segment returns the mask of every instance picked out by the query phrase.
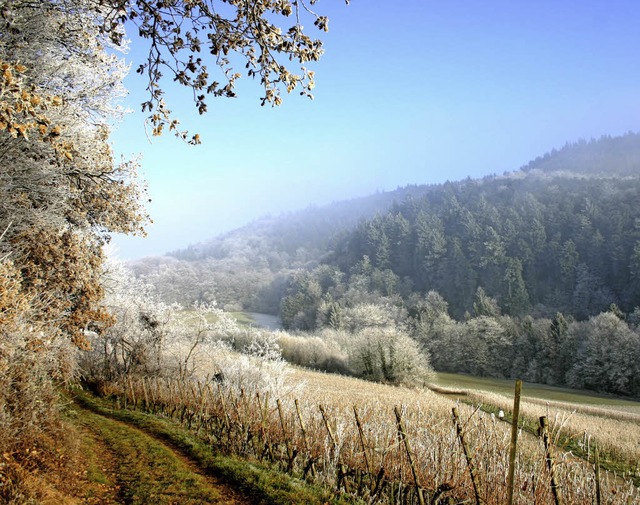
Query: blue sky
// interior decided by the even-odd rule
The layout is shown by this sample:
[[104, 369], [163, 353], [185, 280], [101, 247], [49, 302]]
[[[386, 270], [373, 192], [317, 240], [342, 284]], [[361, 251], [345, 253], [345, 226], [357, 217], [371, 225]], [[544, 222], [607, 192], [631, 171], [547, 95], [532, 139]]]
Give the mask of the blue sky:
[[[338, 0], [318, 0], [314, 9], [330, 17], [329, 33], [319, 33], [310, 25], [307, 32], [322, 37], [326, 53], [316, 65], [315, 101], [291, 94], [279, 108], [260, 107], [260, 84], [244, 76], [237, 99], [209, 99], [209, 113], [199, 118], [189, 103], [190, 94], [169, 89], [168, 100], [187, 128], [200, 133], [204, 144], [193, 148], [169, 136], [148, 142], [138, 104], [144, 99], [144, 81], [134, 73], [127, 79], [127, 106], [134, 110], [112, 136], [115, 152], [126, 155], [142, 154], [142, 170], [153, 201], [147, 206], [153, 220], [146, 238], [114, 237], [119, 257], [127, 259], [168, 252], [231, 230], [263, 215], [289, 211], [412, 184], [435, 183], [515, 170], [537, 156], [571, 141], [640, 130], [640, 1], [507, 1], [352, 0], [349, 6]], [[128, 58], [135, 61], [145, 48], [134, 38]]]

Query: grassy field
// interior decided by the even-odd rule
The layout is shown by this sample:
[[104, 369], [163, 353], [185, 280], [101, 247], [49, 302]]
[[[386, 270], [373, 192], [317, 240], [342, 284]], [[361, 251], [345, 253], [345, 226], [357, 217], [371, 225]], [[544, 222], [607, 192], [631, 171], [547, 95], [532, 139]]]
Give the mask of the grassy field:
[[[539, 416], [545, 415], [554, 422], [554, 442], [567, 453], [593, 462], [595, 446], [600, 451], [601, 467], [617, 475], [623, 475], [633, 481], [636, 486], [640, 486], [640, 402], [582, 391], [537, 384], [524, 383], [521, 406], [521, 425], [531, 433], [537, 432]], [[506, 420], [510, 419], [515, 381], [473, 377], [459, 374], [438, 373], [433, 382], [433, 390], [448, 393], [468, 403], [478, 405], [485, 411], [497, 413], [501, 410], [506, 413]]]
[[230, 315], [231, 315], [235, 318], [239, 325], [244, 326], [255, 326], [255, 323], [251, 317], [244, 312], [231, 312]]
[[[255, 326], [255, 323], [251, 317], [247, 313], [243, 312], [227, 312], [226, 315], [230, 316], [235, 319], [239, 326], [244, 327]], [[186, 308], [181, 310], [181, 313], [188, 321], [191, 316], [195, 317], [197, 313], [193, 308]], [[206, 319], [207, 323], [215, 323], [218, 321], [218, 317], [213, 313], [206, 313]]]
[[[640, 413], [640, 402], [607, 396], [585, 391], [580, 391], [534, 383], [524, 383], [522, 394], [522, 398], [532, 398], [536, 399], [615, 408]], [[448, 373], [436, 373], [432, 383], [438, 387], [465, 390], [478, 390], [507, 395], [513, 395], [514, 389], [514, 380], [476, 377], [467, 375]]]

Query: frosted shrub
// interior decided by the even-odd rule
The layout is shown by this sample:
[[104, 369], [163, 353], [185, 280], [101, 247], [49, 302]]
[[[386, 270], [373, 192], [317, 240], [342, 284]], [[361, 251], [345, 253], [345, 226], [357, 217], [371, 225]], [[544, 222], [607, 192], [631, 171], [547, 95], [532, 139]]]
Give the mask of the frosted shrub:
[[221, 331], [220, 330], [216, 331], [216, 338], [227, 343], [235, 350], [241, 352], [251, 344], [253, 340], [261, 338], [260, 335], [261, 331], [253, 327], [239, 327], [234, 319], [234, 325], [232, 328], [231, 326]]
[[270, 332], [254, 332], [251, 341], [243, 349], [243, 353], [267, 361], [281, 361], [282, 359], [281, 349], [278, 343], [278, 336]]
[[299, 335], [295, 336], [282, 332], [276, 334], [284, 358], [289, 362], [326, 371], [359, 376], [370, 380], [408, 385], [422, 384], [428, 379], [432, 372], [427, 351], [423, 351], [418, 343], [402, 330], [392, 326], [363, 327], [355, 333], [341, 330], [325, 329], [314, 335], [305, 336]]
[[0, 455], [0, 503], [33, 503], [29, 500], [34, 486], [25, 478], [28, 468], [36, 468], [41, 472], [49, 468], [50, 456], [57, 444], [65, 440], [65, 432], [59, 418], [60, 405], [59, 386], [76, 378], [75, 362], [78, 350], [55, 325], [55, 321], [46, 322], [38, 321], [37, 312], [42, 301], [35, 297], [26, 296], [22, 290], [20, 271], [13, 263], [0, 257]]
[[[222, 387], [237, 395], [243, 390], [246, 395], [254, 396], [258, 393], [275, 397], [293, 389], [287, 383], [289, 368], [282, 358], [277, 334], [251, 329], [240, 329], [234, 320], [211, 305], [200, 305], [177, 318], [179, 323], [176, 327], [176, 333], [166, 347], [165, 358], [165, 370], [173, 370], [172, 375], [188, 380], [206, 381], [212, 377], [217, 377]], [[240, 344], [242, 352], [235, 350]]]
[[388, 327], [394, 327], [398, 316], [395, 312], [394, 308], [388, 305], [382, 305], [370, 303], [368, 304], [358, 304], [352, 307], [343, 309], [342, 318], [343, 319], [342, 326], [353, 334], [365, 328], [375, 327], [379, 328]]
[[217, 307], [215, 303], [199, 303], [186, 310], [176, 304], [168, 305], [160, 301], [151, 287], [132, 277], [121, 265], [110, 265], [109, 274], [104, 280], [107, 293], [106, 305], [116, 322], [100, 334], [91, 334], [93, 350], [84, 356], [83, 369], [87, 378], [97, 382], [116, 380], [124, 376], [161, 376], [188, 381], [206, 381], [215, 376], [219, 379], [222, 386], [239, 394], [241, 390], [250, 395], [261, 394], [276, 397], [291, 390], [286, 381], [289, 370], [282, 358], [278, 333], [239, 327], [235, 319]]
[[196, 303], [191, 309], [180, 311], [172, 316], [170, 332], [165, 353], [165, 367], [175, 370], [179, 376], [184, 378], [209, 373], [211, 358], [215, 354], [220, 342], [228, 342], [233, 340], [233, 336], [239, 331], [236, 321], [213, 303]]
[[288, 380], [290, 369], [286, 362], [281, 359], [269, 359], [264, 356], [259, 356], [236, 353], [226, 345], [218, 342], [212, 355], [212, 370], [222, 378], [222, 386], [237, 395], [242, 391], [249, 397], [254, 397], [258, 392], [263, 397], [267, 395], [273, 398], [283, 396], [303, 386], [299, 383], [291, 385]]
[[332, 336], [335, 332], [328, 330], [316, 335], [291, 335], [285, 332], [280, 332], [276, 333], [281, 350], [283, 358], [290, 362], [301, 366], [313, 368], [330, 372], [350, 373], [347, 362], [348, 358], [347, 354]]
[[0, 346], [0, 451], [7, 453], [14, 451], [18, 445], [36, 444], [41, 441], [44, 433], [53, 429], [56, 422], [59, 405], [57, 389], [59, 385], [75, 378], [75, 363], [77, 351], [69, 341], [60, 335], [52, 335], [44, 332], [30, 324], [20, 324], [9, 332], [2, 331]]
[[84, 376], [91, 381], [111, 380], [119, 376], [136, 374], [157, 375], [161, 373], [164, 365], [164, 354], [167, 341], [182, 331], [175, 315], [183, 309], [178, 304], [168, 305], [159, 301], [152, 287], [133, 277], [124, 266], [116, 262], [106, 264], [102, 282], [105, 290], [104, 307], [113, 319], [113, 324], [96, 333], [87, 333], [86, 337], [90, 340], [91, 350], [83, 355], [80, 363]]
[[349, 348], [349, 363], [359, 376], [378, 381], [410, 385], [422, 383], [430, 376], [432, 372], [427, 355], [421, 351], [417, 342], [409, 337], [406, 333], [394, 328], [367, 328], [352, 336]]

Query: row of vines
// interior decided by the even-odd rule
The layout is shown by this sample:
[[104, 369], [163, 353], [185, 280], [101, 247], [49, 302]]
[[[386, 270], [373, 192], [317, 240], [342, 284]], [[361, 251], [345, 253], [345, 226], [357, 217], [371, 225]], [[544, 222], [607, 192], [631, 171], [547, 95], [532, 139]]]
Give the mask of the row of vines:
[[[311, 398], [275, 398], [268, 393], [240, 389], [219, 377], [202, 381], [150, 378], [127, 379], [113, 385], [114, 403], [117, 407], [139, 409], [176, 420], [208, 441], [216, 450], [254, 460], [266, 460], [295, 475], [341, 493], [348, 493], [368, 503], [437, 504], [471, 503], [508, 504], [509, 451], [511, 435], [510, 426], [476, 408], [461, 404], [444, 416], [442, 401], [417, 400], [412, 404], [392, 407], [374, 399], [352, 404], [319, 404]], [[587, 504], [597, 503], [620, 504], [638, 503], [638, 492], [633, 485], [606, 473], [600, 476], [596, 467], [553, 448], [549, 442], [554, 436], [552, 427], [541, 431], [541, 438], [523, 435], [518, 444], [513, 467], [513, 504]]]

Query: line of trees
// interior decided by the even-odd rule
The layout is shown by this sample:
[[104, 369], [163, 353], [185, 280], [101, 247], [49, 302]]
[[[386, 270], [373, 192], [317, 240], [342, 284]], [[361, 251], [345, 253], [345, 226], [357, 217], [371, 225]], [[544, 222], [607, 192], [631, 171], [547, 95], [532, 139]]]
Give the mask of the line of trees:
[[328, 330], [356, 333], [365, 325], [397, 328], [415, 340], [436, 370], [502, 378], [521, 378], [527, 381], [594, 390], [624, 395], [640, 396], [640, 328], [640, 308], [625, 315], [614, 303], [599, 313], [582, 320], [557, 312], [551, 316], [513, 316], [503, 312], [497, 300], [480, 287], [474, 292], [471, 310], [458, 320], [450, 315], [448, 302], [434, 289], [423, 296], [411, 291], [411, 283], [404, 283], [393, 272], [376, 269], [365, 256], [349, 278], [336, 267], [322, 265], [311, 271], [299, 272], [294, 278], [282, 303], [282, 319], [285, 327], [321, 335]]
[[[142, 204], [146, 201], [144, 186], [138, 182], [136, 160], [115, 161], [109, 139], [111, 128], [123, 114], [118, 102], [125, 92], [122, 82], [128, 68], [118, 53], [126, 47], [125, 24], [134, 27], [138, 40], [146, 43], [147, 57], [136, 70], [146, 79], [148, 98], [142, 105], [154, 136], [169, 130], [192, 145], [200, 142], [199, 135], [180, 130], [162, 89], [168, 78], [191, 90], [198, 113], [206, 113], [207, 97], [234, 96], [234, 84], [241, 75], [232, 66], [241, 61], [248, 76], [257, 78], [264, 92], [261, 103], [280, 104], [282, 90], [310, 96], [314, 85], [313, 73], [306, 65], [322, 56], [322, 43], [303, 32], [300, 19], [313, 22], [319, 30], [327, 30], [327, 19], [309, 10], [304, 2], [260, 0], [245, 2], [110, 0], [0, 0], [0, 227], [0, 450], [17, 474], [2, 477], [0, 501], [27, 500], [30, 490], [19, 485], [23, 459], [43, 455], [38, 463], [46, 466], [46, 436], [59, 428], [57, 385], [78, 377], [77, 357], [91, 347], [89, 335], [100, 335], [117, 326], [119, 314], [105, 306], [102, 279], [104, 263], [103, 248], [112, 233], [143, 233], [147, 217]], [[290, 66], [292, 61], [300, 67], [295, 73]]]
[[527, 381], [639, 397], [640, 393], [640, 327], [640, 311], [634, 312], [627, 322], [615, 304], [608, 310], [583, 321], [567, 320], [561, 312], [550, 318], [514, 318], [500, 313], [494, 300], [487, 311], [486, 294], [478, 291], [475, 315], [463, 321], [455, 321], [448, 315], [446, 302], [436, 292], [430, 292], [417, 307], [412, 322], [415, 337], [428, 349], [435, 368], [442, 371], [463, 372], [475, 375], [508, 378], [521, 378]]
[[106, 50], [111, 45], [96, 23], [101, 13], [92, 2], [48, 2], [4, 1], [0, 3], [2, 16], [0, 34], [0, 199], [0, 449], [7, 454], [21, 454], [17, 449], [27, 443], [37, 447], [43, 434], [57, 427], [57, 384], [77, 377], [76, 354], [88, 345], [84, 330], [99, 330], [112, 322], [112, 317], [101, 304], [102, 247], [111, 232], [141, 233], [146, 216], [140, 204], [144, 192], [137, 183], [135, 162], [116, 163], [108, 139], [111, 122], [122, 114], [116, 100], [124, 91], [121, 83], [127, 69], [122, 61]]

